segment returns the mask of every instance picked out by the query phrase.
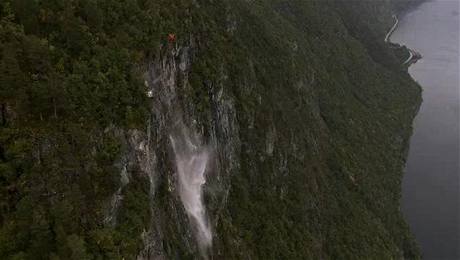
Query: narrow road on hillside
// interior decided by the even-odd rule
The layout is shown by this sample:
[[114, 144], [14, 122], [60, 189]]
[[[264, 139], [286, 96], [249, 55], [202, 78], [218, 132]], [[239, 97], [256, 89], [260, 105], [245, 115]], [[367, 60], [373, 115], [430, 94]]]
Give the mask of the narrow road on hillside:
[[[412, 61], [415, 62], [422, 57], [421, 56], [421, 55], [414, 51], [408, 48], [407, 49], [409, 53], [409, 57], [403, 63], [404, 66]], [[393, 45], [390, 41], [390, 38], [393, 33], [396, 29], [399, 23], [399, 21], [396, 15], [391, 16], [394, 18], [395, 22], [391, 29], [388, 32], [385, 37], [384, 41], [385, 43], [389, 43]], [[402, 46], [398, 44], [395, 45], [400, 46], [396, 48], [401, 48]]]
[[399, 22], [399, 21], [396, 15], [391, 16], [395, 19], [395, 22], [393, 26], [386, 35], [385, 40], [383, 41], [388, 42], [389, 40], [389, 39], [396, 28]]
[[409, 55], [408, 59], [402, 64], [404, 65], [408, 63], [413, 59], [414, 55], [412, 50], [410, 49], [408, 49]]

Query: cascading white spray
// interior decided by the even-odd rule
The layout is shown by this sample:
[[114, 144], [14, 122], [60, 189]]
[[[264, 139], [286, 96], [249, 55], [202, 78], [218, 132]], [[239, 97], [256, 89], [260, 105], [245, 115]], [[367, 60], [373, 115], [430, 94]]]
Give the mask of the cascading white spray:
[[203, 186], [206, 182], [206, 172], [211, 154], [210, 150], [205, 146], [201, 145], [197, 137], [193, 135], [191, 136], [183, 124], [181, 124], [181, 129], [177, 135], [170, 135], [171, 142], [175, 155], [176, 168], [178, 175], [179, 192], [180, 198], [188, 215], [195, 227], [196, 234], [200, 249], [204, 253], [212, 244], [212, 235], [203, 201]]

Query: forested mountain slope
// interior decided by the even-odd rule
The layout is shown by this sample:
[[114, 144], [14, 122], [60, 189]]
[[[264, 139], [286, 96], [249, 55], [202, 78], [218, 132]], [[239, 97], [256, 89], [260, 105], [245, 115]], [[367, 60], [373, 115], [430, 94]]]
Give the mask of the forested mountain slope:
[[[236, 259], [415, 259], [419, 253], [399, 210], [401, 178], [413, 119], [421, 101], [420, 88], [409, 76], [401, 61], [383, 41], [386, 32], [392, 25], [392, 15], [400, 3], [395, 1], [245, 0], [72, 0], [8, 0], [0, 2], [0, 96], [1, 112], [0, 147], [0, 259], [7, 259]], [[198, 173], [205, 171], [206, 182], [202, 187], [192, 180], [193, 189], [187, 190], [187, 172]], [[184, 193], [199, 196], [192, 204], [199, 211], [191, 212]], [[203, 230], [212, 232], [212, 239], [203, 235]]]

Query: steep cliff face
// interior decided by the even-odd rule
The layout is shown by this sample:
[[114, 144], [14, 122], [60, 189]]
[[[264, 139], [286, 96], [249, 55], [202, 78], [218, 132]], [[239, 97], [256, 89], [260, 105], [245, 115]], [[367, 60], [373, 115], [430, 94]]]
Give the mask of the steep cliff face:
[[[154, 161], [150, 174], [154, 176], [151, 184], [151, 208], [153, 216], [141, 258], [151, 258], [156, 255], [167, 255], [171, 257], [190, 256], [194, 254], [207, 256], [212, 246], [212, 227], [208, 215], [208, 210], [213, 213], [223, 210], [230, 185], [230, 176], [238, 170], [240, 145], [234, 103], [225, 92], [221, 82], [212, 83], [206, 94], [206, 110], [201, 103], [192, 103], [194, 90], [189, 81], [194, 43], [190, 41], [187, 46], [169, 44], [147, 65], [146, 84], [151, 94], [151, 111], [148, 131], [151, 136], [148, 148]], [[212, 193], [210, 202], [202, 200], [204, 186]], [[160, 248], [151, 248], [156, 243], [160, 244]]]
[[[74, 64], [71, 71], [58, 71], [66, 83], [83, 79], [81, 89], [96, 83], [93, 96], [73, 96], [73, 100], [85, 100], [88, 107], [98, 95], [114, 95], [103, 108], [94, 110], [105, 120], [94, 118], [92, 112], [74, 110], [71, 117], [60, 123], [55, 119], [67, 110], [46, 114], [49, 110], [33, 114], [37, 122], [32, 129], [46, 129], [22, 140], [38, 140], [38, 146], [18, 151], [11, 131], [27, 124], [19, 119], [25, 113], [14, 107], [19, 96], [1, 99], [10, 112], [3, 114], [1, 159], [4, 170], [16, 166], [16, 172], [2, 177], [2, 192], [9, 193], [8, 200], [2, 202], [0, 243], [9, 239], [16, 242], [0, 244], [0, 256], [31, 258], [38, 255], [46, 257], [153, 259], [213, 258], [254, 259], [418, 258], [418, 250], [399, 211], [400, 185], [411, 124], [420, 102], [420, 89], [410, 78], [399, 60], [383, 42], [385, 30], [390, 28], [394, 1], [363, 2], [327, 1], [239, 1], [129, 1], [115, 4], [108, 1], [82, 1], [69, 10], [80, 23], [101, 23], [98, 28], [78, 31], [96, 43], [94, 49], [73, 53], [66, 40], [50, 37], [47, 30], [37, 32], [22, 17], [19, 7], [3, 5], [2, 36], [4, 40], [2, 61], [6, 60], [9, 46], [19, 49], [30, 35], [45, 38], [60, 51], [50, 63], [52, 68], [75, 63], [88, 60], [88, 70]], [[37, 168], [33, 165], [53, 165], [68, 168], [73, 174], [36, 175], [47, 183], [36, 190], [20, 183], [38, 181], [22, 175]], [[21, 217], [41, 190], [55, 192], [38, 203], [43, 219]], [[13, 161], [38, 152], [42, 154], [29, 167]], [[41, 5], [41, 14], [59, 14], [59, 7]], [[115, 80], [111, 91], [99, 93], [107, 78]], [[90, 9], [108, 20], [96, 22], [84, 7], [90, 5]], [[75, 157], [76, 163], [90, 166], [69, 168], [67, 159]], [[91, 68], [102, 72], [87, 81], [82, 71], [91, 74]], [[66, 84], [63, 96], [74, 93], [75, 85]], [[63, 151], [62, 162], [55, 162], [53, 150]], [[92, 55], [106, 49], [108, 54], [96, 61]], [[109, 77], [116, 68], [124, 68], [115, 78]], [[168, 42], [167, 33], [175, 33], [177, 40]], [[25, 23], [25, 32], [15, 27], [15, 23]], [[56, 188], [54, 183], [64, 182], [73, 185]], [[51, 26], [55, 35], [65, 33]], [[73, 138], [84, 133], [92, 138]], [[86, 147], [94, 150], [85, 156]], [[11, 37], [11, 30], [21, 37]], [[15, 75], [3, 69], [4, 75]], [[117, 60], [110, 59], [115, 52]]]

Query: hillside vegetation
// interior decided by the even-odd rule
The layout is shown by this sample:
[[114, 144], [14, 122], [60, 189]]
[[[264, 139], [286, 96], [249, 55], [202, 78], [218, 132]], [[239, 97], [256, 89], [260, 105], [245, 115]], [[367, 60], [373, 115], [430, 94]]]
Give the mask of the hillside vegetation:
[[[233, 135], [239, 141], [226, 144], [236, 155], [230, 158], [220, 147], [216, 149], [221, 179], [210, 174], [205, 189], [205, 200], [213, 228], [214, 242], [208, 254], [217, 259], [418, 259], [418, 249], [399, 210], [401, 182], [412, 122], [421, 101], [420, 88], [410, 77], [401, 61], [383, 41], [386, 32], [392, 25], [392, 14], [402, 6], [397, 1], [245, 0], [220, 1], [206, 0], [4, 0], [0, 4], [0, 259], [136, 259], [150, 242], [158, 246], [157, 253], [169, 259], [199, 258], [200, 254], [189, 235], [186, 217], [169, 186], [174, 172], [166, 146], [169, 134], [156, 131], [161, 121], [152, 109], [156, 100], [146, 97], [145, 75], [150, 64], [161, 58], [179, 66], [180, 60], [174, 53], [179, 48], [190, 48], [189, 69], [177, 76], [183, 81], [177, 87], [183, 110], [196, 121], [205, 140]], [[157, 136], [160, 141], [150, 146], [157, 159], [155, 192], [152, 196], [148, 178], [139, 165], [130, 167], [130, 182], [124, 187], [120, 182], [120, 159], [127, 153], [126, 136], [134, 130]], [[105, 221], [111, 198], [121, 186], [123, 201], [115, 224]], [[216, 93], [221, 93], [232, 107], [234, 122], [222, 122]], [[173, 44], [167, 41], [168, 33], [174, 33], [178, 40]], [[156, 235], [145, 240], [147, 230]]]

